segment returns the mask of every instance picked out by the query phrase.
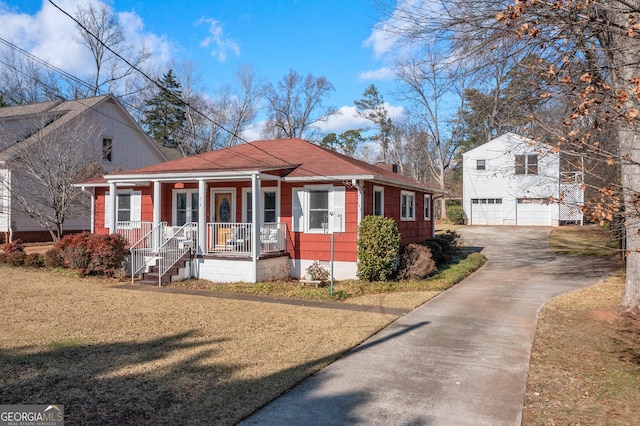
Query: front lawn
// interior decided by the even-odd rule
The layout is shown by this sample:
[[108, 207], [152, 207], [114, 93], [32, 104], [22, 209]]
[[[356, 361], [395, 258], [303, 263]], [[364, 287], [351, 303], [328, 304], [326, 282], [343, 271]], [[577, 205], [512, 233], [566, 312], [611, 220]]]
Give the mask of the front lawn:
[[344, 310], [324, 309], [193, 296], [117, 289], [119, 282], [90, 277], [81, 278], [51, 271], [0, 266], [0, 400], [0, 404], [63, 404], [68, 424], [233, 424], [340, 356], [394, 320], [397, 316]]

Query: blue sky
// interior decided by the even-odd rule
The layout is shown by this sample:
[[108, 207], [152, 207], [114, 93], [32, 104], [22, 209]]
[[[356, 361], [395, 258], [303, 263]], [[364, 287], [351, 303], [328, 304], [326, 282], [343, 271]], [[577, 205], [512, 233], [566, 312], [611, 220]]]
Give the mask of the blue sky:
[[[274, 84], [292, 69], [302, 75], [326, 76], [336, 89], [325, 103], [342, 109], [343, 115], [330, 123], [326, 131], [343, 131], [361, 124], [354, 116], [353, 100], [361, 97], [364, 90], [372, 83], [376, 84], [386, 100], [392, 104], [394, 83], [392, 72], [394, 53], [386, 36], [375, 28], [380, 17], [373, 0], [299, 0], [263, 1], [253, 0], [203, 1], [121, 0], [108, 3], [118, 15], [129, 42], [136, 45], [144, 43], [154, 51], [154, 66], [166, 70], [171, 60], [193, 62], [202, 76], [204, 91], [213, 91], [217, 85], [234, 84], [233, 74], [243, 64], [252, 64], [258, 76]], [[75, 42], [73, 21], [45, 1], [0, 0], [0, 36], [39, 57], [80, 77], [87, 75], [91, 69], [90, 59]], [[88, 0], [53, 0], [60, 8], [72, 13], [80, 3]]]

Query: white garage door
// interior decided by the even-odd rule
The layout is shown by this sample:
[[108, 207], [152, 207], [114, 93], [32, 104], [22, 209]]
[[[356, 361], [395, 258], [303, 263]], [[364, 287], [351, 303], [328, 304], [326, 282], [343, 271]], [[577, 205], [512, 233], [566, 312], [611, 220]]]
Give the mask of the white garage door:
[[524, 226], [551, 226], [550, 211], [550, 205], [547, 199], [541, 198], [519, 198], [517, 201], [517, 213], [516, 215], [517, 225]]
[[471, 210], [471, 224], [476, 225], [503, 225], [503, 206], [501, 198], [478, 198], [476, 199], [472, 199]]

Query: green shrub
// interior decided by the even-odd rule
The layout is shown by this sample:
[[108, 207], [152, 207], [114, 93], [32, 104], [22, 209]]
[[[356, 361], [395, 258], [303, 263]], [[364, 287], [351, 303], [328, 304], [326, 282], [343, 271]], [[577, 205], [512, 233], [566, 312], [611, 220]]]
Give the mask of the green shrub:
[[27, 267], [36, 268], [40, 268], [44, 267], [44, 257], [42, 254], [38, 253], [30, 253], [26, 255], [24, 262], [24, 266]]
[[64, 259], [63, 259], [61, 250], [55, 247], [48, 250], [44, 253], [44, 266], [47, 268], [60, 268], [65, 266]]
[[385, 218], [378, 216], [366, 216], [362, 220], [358, 227], [358, 277], [362, 280], [375, 281], [380, 280], [384, 281], [388, 279], [392, 276], [400, 248], [400, 234], [394, 220], [390, 218]]
[[59, 241], [56, 247], [60, 250], [65, 266], [75, 270], [81, 275], [87, 275], [92, 274], [113, 276], [121, 269], [126, 253], [125, 246], [127, 242], [122, 236], [116, 234], [106, 235], [96, 235], [85, 232], [66, 236]]
[[14, 242], [4, 244], [4, 252], [8, 254], [10, 253], [17, 252], [24, 252], [24, 244], [22, 240], [18, 239], [17, 239], [13, 241]]
[[26, 254], [24, 251], [12, 251], [14, 252], [7, 253], [6, 256], [6, 261], [9, 265], [14, 266], [23, 266], [25, 262]]
[[403, 248], [401, 258], [398, 274], [398, 279], [424, 279], [437, 270], [436, 263], [432, 257], [431, 250], [426, 246], [419, 244], [409, 244]]
[[450, 222], [454, 224], [464, 224], [465, 222], [464, 211], [462, 206], [453, 204], [447, 207], [447, 217]]

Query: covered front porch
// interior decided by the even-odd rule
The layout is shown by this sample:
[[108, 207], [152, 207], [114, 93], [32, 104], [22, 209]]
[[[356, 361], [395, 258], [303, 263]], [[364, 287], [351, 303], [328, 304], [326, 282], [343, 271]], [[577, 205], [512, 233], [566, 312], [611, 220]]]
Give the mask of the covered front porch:
[[[266, 263], [273, 264], [273, 258], [281, 257], [276, 269], [286, 270], [288, 264], [287, 247], [287, 224], [279, 220], [280, 177], [278, 172], [242, 171], [209, 172], [205, 174], [173, 173], [127, 176], [126, 174], [106, 176], [108, 189], [104, 194], [104, 231], [123, 235], [129, 243], [131, 254], [131, 273], [134, 277], [152, 268], [158, 270], [158, 283], [162, 284], [162, 276], [175, 272], [175, 265], [190, 257], [189, 272], [180, 272], [180, 278], [196, 277], [226, 283], [231, 277], [238, 281], [255, 282], [271, 278], [263, 273]], [[243, 273], [228, 274], [229, 268]]]
[[[284, 271], [288, 270], [288, 257], [281, 257], [286, 251], [286, 223], [265, 223], [261, 228], [259, 241], [252, 241], [252, 223], [207, 223], [206, 251], [204, 255], [196, 255], [195, 248], [198, 234], [198, 223], [190, 222], [180, 226], [170, 226], [163, 222], [154, 227], [152, 222], [144, 222], [118, 221], [115, 233], [122, 235], [129, 242], [130, 262], [130, 269], [132, 284], [138, 276], [149, 281], [157, 281], [158, 285], [177, 280], [195, 277], [221, 282], [247, 281], [254, 282], [274, 278], [285, 278]], [[253, 262], [257, 255], [257, 263]]]

